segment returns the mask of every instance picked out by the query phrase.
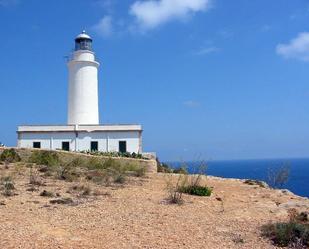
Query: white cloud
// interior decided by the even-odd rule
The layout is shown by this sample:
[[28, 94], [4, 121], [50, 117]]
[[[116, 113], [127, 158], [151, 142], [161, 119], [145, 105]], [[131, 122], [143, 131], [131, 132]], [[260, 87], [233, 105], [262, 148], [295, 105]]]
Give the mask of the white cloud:
[[112, 35], [113, 31], [113, 21], [111, 16], [104, 16], [93, 28], [98, 34], [104, 37], [108, 37]]
[[192, 100], [186, 100], [188, 101], [184, 101], [183, 104], [184, 106], [192, 108], [195, 108], [200, 106], [200, 103], [196, 101]]
[[163, 24], [172, 20], [182, 20], [186, 18], [192, 14], [209, 9], [211, 0], [150, 0], [142, 1], [140, 0], [133, 3], [130, 8], [130, 13], [136, 20], [138, 25], [143, 29], [150, 29], [155, 28]]
[[277, 53], [285, 58], [293, 58], [305, 61], [309, 61], [309, 32], [302, 32], [304, 33], [299, 33], [297, 37], [293, 39], [287, 44], [280, 44], [276, 47], [276, 51]]
[[202, 48], [194, 52], [194, 55], [205, 55], [216, 52], [220, 51], [220, 49], [216, 47], [212, 46], [213, 47], [208, 47]]

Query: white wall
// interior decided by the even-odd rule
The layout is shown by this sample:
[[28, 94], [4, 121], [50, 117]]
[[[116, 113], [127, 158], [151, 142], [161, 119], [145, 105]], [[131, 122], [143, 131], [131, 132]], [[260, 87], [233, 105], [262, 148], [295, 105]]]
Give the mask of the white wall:
[[77, 151], [90, 150], [90, 145], [91, 141], [98, 141], [99, 150], [104, 152], [109, 151], [118, 151], [119, 147], [119, 141], [127, 141], [127, 151], [131, 153], [142, 153], [142, 147], [140, 137], [140, 132], [136, 131], [121, 131], [109, 132], [103, 131], [105, 132], [78, 132], [78, 138], [74, 132], [20, 132], [19, 135], [18, 147], [29, 148], [33, 148], [33, 142], [41, 142], [41, 148], [44, 149], [53, 149], [53, 150], [62, 148], [62, 142], [70, 142], [70, 151]]

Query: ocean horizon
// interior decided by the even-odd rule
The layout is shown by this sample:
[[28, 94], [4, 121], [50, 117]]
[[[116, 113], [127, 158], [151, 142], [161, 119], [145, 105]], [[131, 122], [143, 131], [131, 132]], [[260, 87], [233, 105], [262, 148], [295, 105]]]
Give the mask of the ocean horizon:
[[[259, 180], [267, 182], [267, 176], [270, 169], [275, 169], [284, 165], [288, 165], [290, 168], [290, 174], [288, 182], [282, 187], [289, 190], [295, 194], [305, 197], [309, 198], [309, 158], [299, 158], [293, 159], [289, 158], [287, 159], [256, 159], [238, 160], [206, 161], [207, 167], [206, 174], [212, 176], [227, 178], [248, 179], [252, 179]], [[196, 172], [197, 165], [201, 163], [200, 161], [189, 161], [185, 162], [166, 162], [174, 168], [177, 168], [183, 165], [186, 165], [188, 172], [192, 173]]]

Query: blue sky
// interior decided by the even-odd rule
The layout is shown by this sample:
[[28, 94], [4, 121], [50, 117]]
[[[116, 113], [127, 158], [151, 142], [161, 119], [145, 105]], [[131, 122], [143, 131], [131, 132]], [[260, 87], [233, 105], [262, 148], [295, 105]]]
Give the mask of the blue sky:
[[93, 38], [96, 55], [101, 64], [99, 76], [100, 88], [100, 116], [102, 123], [142, 123], [144, 130], [144, 150], [156, 152], [164, 160], [217, 159], [309, 157], [309, 0], [261, 0], [257, 1], [239, 0], [232, 1], [224, 0], [83, 0], [50, 1], [28, 0], [0, 0], [1, 41], [0, 82], [0, 140], [7, 145], [16, 145], [16, 127], [21, 124], [66, 124], [67, 76], [65, 56], [69, 54], [74, 45], [74, 37], [84, 28]]

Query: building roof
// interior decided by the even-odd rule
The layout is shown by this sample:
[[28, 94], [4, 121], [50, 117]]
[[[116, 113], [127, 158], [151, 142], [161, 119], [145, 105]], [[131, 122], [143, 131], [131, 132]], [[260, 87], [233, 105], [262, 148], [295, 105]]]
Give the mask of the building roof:
[[30, 125], [18, 126], [17, 132], [19, 133], [28, 132], [74, 132], [78, 131], [91, 132], [98, 132], [103, 131], [107, 132], [107, 131], [111, 132], [122, 131], [142, 131], [142, 127], [141, 125], [133, 124], [124, 124], [122, 125]]

